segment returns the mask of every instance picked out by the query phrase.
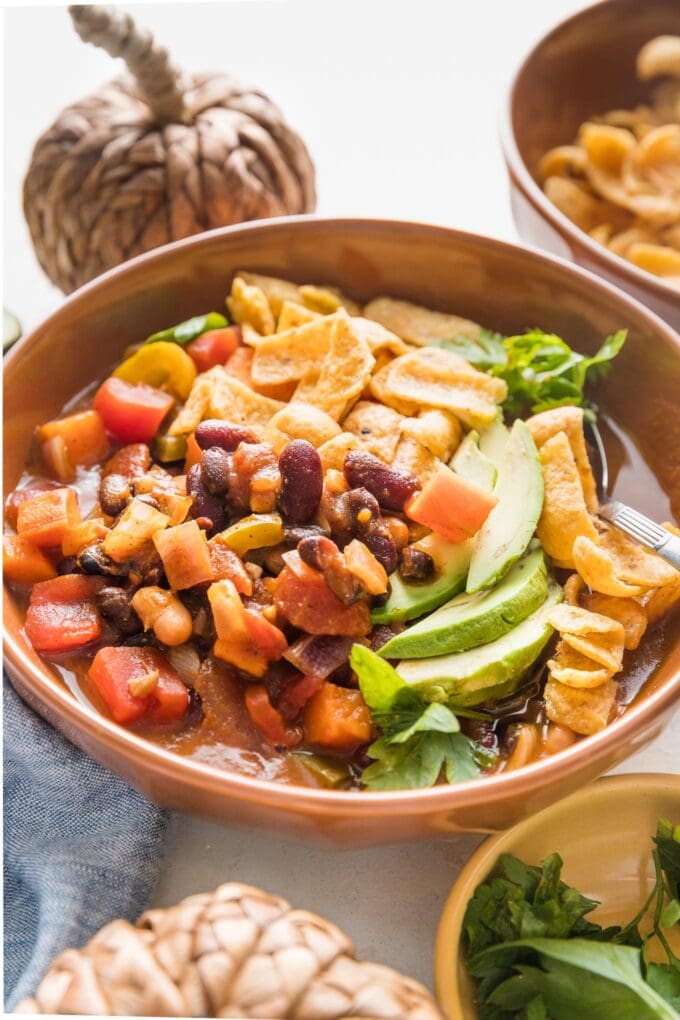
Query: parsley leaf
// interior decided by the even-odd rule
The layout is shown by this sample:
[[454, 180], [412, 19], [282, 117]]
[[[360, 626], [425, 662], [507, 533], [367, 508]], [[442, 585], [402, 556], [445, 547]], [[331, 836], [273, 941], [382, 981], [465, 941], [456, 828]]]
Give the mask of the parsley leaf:
[[193, 317], [174, 326], [150, 335], [143, 344], [149, 344], [161, 341], [173, 341], [181, 345], [186, 345], [207, 331], [226, 327], [228, 323], [224, 315], [216, 312], [210, 312], [203, 315]]
[[479, 773], [481, 764], [489, 764], [488, 753], [460, 731], [459, 720], [447, 705], [427, 702], [407, 685], [388, 662], [364, 646], [355, 644], [351, 652], [350, 663], [358, 678], [362, 694], [382, 735], [367, 750], [374, 762], [365, 768], [362, 775], [363, 784], [372, 791], [430, 787], [436, 783], [443, 770], [449, 783], [475, 778]]
[[622, 350], [628, 331], [621, 330], [607, 337], [596, 354], [590, 357], [577, 353], [559, 336], [534, 329], [525, 333], [504, 338], [499, 334], [482, 330], [477, 341], [464, 336], [438, 341], [435, 345], [454, 351], [478, 368], [504, 380], [508, 387], [508, 395], [503, 405], [505, 412], [517, 418], [529, 410], [533, 413], [564, 405], [588, 406], [583, 390], [586, 382], [604, 376], [609, 369], [611, 361]]

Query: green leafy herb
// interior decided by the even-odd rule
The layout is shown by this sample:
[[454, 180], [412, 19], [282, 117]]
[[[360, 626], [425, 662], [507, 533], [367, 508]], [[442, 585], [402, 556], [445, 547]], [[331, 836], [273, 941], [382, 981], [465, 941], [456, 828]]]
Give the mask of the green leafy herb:
[[[478, 886], [468, 906], [463, 923], [469, 971], [478, 979], [477, 996], [480, 1020], [589, 1020], [678, 1020], [680, 1016], [680, 961], [671, 950], [665, 931], [680, 920], [679, 884], [680, 880], [680, 827], [663, 820], [658, 825], [652, 856], [657, 877], [653, 889], [637, 915], [625, 926], [604, 929], [585, 918], [598, 904], [561, 881], [562, 860], [554, 853], [537, 868], [506, 854], [499, 860], [499, 874]], [[650, 963], [647, 959], [647, 945], [654, 936], [666, 952], [667, 963]], [[638, 926], [650, 910], [653, 914], [652, 931], [642, 939]]]
[[148, 344], [163, 341], [172, 341], [182, 345], [186, 345], [200, 336], [207, 331], [226, 327], [228, 323], [224, 315], [216, 312], [210, 312], [203, 315], [193, 317], [172, 327], [155, 333], [149, 336], [143, 343]]
[[533, 413], [564, 405], [588, 406], [583, 391], [586, 383], [607, 373], [612, 359], [622, 350], [628, 331], [621, 330], [607, 337], [595, 356], [589, 357], [577, 353], [559, 336], [535, 329], [522, 334], [508, 337], [482, 330], [478, 342], [462, 335], [435, 344], [459, 354], [478, 368], [504, 380], [508, 387], [508, 395], [503, 407], [511, 416], [517, 417], [529, 410]]
[[428, 787], [435, 784], [443, 770], [449, 783], [473, 778], [480, 773], [480, 764], [490, 764], [488, 753], [460, 731], [460, 724], [456, 715], [445, 705], [427, 703], [402, 680], [390, 664], [368, 648], [358, 644], [353, 646], [349, 662], [357, 675], [362, 693], [382, 734], [367, 750], [374, 762], [363, 770], [362, 781], [369, 790], [390, 790]]

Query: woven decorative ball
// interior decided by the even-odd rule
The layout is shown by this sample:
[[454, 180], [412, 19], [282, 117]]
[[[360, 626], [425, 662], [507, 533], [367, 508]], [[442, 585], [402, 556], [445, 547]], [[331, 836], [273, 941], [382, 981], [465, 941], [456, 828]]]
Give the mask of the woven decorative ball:
[[113, 1015], [275, 1018], [290, 1020], [338, 1020], [344, 1018], [411, 1020], [442, 1020], [442, 1015], [426, 988], [385, 966], [355, 960], [352, 942], [340, 929], [317, 915], [293, 908], [284, 900], [247, 885], [229, 882], [213, 892], [189, 897], [174, 907], [147, 911], [134, 926], [120, 919], [104, 927], [82, 950], [67, 950], [55, 960], [32, 999], [25, 1000], [16, 1008], [19, 1013]]
[[64, 110], [36, 144], [24, 185], [24, 210], [37, 256], [48, 277], [66, 293], [131, 257], [167, 242], [216, 227], [266, 217], [312, 212], [315, 206], [315, 170], [303, 140], [286, 122], [280, 110], [264, 93], [243, 86], [226, 73], [183, 75], [147, 31], [139, 28], [121, 9], [89, 5], [73, 6], [68, 9], [80, 37], [123, 59], [129, 72]]

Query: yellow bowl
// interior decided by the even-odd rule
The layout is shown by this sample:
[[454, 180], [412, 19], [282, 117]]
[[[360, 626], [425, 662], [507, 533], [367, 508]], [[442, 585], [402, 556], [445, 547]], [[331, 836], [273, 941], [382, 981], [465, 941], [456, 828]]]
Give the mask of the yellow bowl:
[[529, 863], [537, 864], [553, 851], [559, 852], [564, 861], [563, 880], [604, 905], [589, 917], [604, 925], [628, 921], [646, 899], [653, 885], [654, 873], [651, 858], [652, 838], [659, 818], [680, 822], [680, 776], [664, 774], [633, 774], [602, 779], [515, 826], [506, 832], [485, 841], [465, 865], [448, 898], [439, 924], [435, 954], [435, 984], [438, 998], [447, 1020], [477, 1020], [477, 1011], [473, 1001], [473, 984], [463, 963], [462, 924], [467, 905], [477, 887], [494, 869], [501, 853], [511, 853]]

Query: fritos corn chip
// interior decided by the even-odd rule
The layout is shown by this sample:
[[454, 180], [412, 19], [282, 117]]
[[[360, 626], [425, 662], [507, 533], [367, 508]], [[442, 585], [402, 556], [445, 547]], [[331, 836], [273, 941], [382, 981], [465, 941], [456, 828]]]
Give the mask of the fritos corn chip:
[[353, 433], [345, 432], [341, 432], [340, 434], [330, 439], [321, 445], [318, 450], [324, 471], [331, 470], [342, 471], [346, 455], [351, 451], [359, 448], [359, 442], [357, 438]]
[[397, 469], [414, 474], [424, 483], [436, 472], [441, 463], [437, 457], [421, 443], [409, 437], [404, 437], [399, 440], [392, 466]]
[[320, 368], [313, 366], [301, 380], [294, 396], [294, 401], [303, 400], [321, 407], [337, 420], [341, 419], [360, 395], [369, 379], [374, 361], [367, 342], [353, 331], [351, 318], [344, 312], [340, 312], [331, 318], [332, 326], [329, 348]]
[[276, 329], [277, 333], [280, 333], [315, 320], [320, 317], [319, 313], [315, 312], [301, 304], [286, 299], [282, 304], [280, 313], [278, 317]]
[[265, 337], [257, 343], [252, 368], [253, 381], [257, 384], [272, 385], [301, 379], [308, 372], [310, 365], [318, 364], [329, 351], [331, 335], [336, 319], [334, 315], [320, 318], [305, 324]]
[[281, 402], [262, 396], [234, 377], [229, 375], [222, 366], [216, 366], [207, 372], [200, 374], [195, 380], [187, 401], [169, 428], [169, 434], [178, 435], [193, 432], [199, 423], [206, 418], [218, 418], [240, 424], [264, 427], [275, 413], [284, 406]]
[[232, 319], [239, 324], [247, 323], [251, 325], [261, 334], [266, 335], [274, 332], [275, 325], [274, 316], [270, 307], [264, 291], [258, 286], [246, 283], [243, 278], [236, 276], [232, 283], [231, 292], [226, 302]]
[[[560, 669], [566, 667], [565, 658], [568, 649], [572, 649], [587, 659], [589, 663], [581, 663], [581, 668], [585, 670], [592, 669], [593, 662], [603, 667], [611, 675], [619, 671], [622, 667], [625, 631], [621, 623], [616, 620], [580, 607], [561, 604], [550, 611], [549, 622], [561, 633], [562, 641], [555, 659], [550, 661], [551, 674], [562, 682], [568, 682], [554, 670], [555, 662]], [[576, 668], [572, 661], [571, 668]]]
[[615, 705], [617, 686], [614, 680], [609, 679], [597, 688], [591, 689], [581, 689], [570, 687], [551, 678], [547, 682], [544, 689], [544, 698], [546, 706], [546, 714], [551, 721], [567, 727], [578, 733], [585, 735], [595, 734], [607, 726]]
[[274, 414], [267, 429], [277, 429], [292, 439], [306, 439], [317, 448], [340, 434], [342, 429], [334, 419], [319, 407], [301, 402], [297, 402], [285, 406]]
[[408, 345], [398, 336], [377, 322], [367, 318], [357, 317], [353, 319], [353, 328], [368, 344], [372, 354], [376, 357], [380, 354], [388, 353], [392, 356], [399, 356], [409, 351]]
[[361, 308], [351, 299], [344, 295], [342, 291], [337, 288], [328, 286], [304, 285], [299, 288], [299, 298], [306, 307], [323, 315], [333, 314], [343, 307], [351, 316], [359, 316]]
[[417, 417], [404, 419], [401, 424], [401, 435], [417, 440], [439, 459], [448, 462], [459, 445], [463, 434], [462, 426], [457, 418], [449, 412], [438, 409], [422, 410]]
[[381, 386], [388, 402], [395, 406], [393, 400], [403, 402], [413, 408], [432, 407], [450, 411], [471, 428], [482, 427], [490, 424], [496, 417], [497, 407], [507, 396], [507, 387], [504, 381], [478, 371], [462, 358], [450, 351], [441, 348], [425, 347], [397, 358], [386, 367]]
[[581, 595], [581, 600], [584, 607], [592, 612], [606, 616], [618, 621], [624, 627], [624, 646], [628, 651], [637, 648], [647, 628], [647, 615], [642, 605], [634, 599], [610, 596], [598, 593], [591, 593]]
[[568, 438], [580, 478], [587, 508], [592, 512], [597, 512], [598, 506], [595, 481], [588, 456], [583, 429], [583, 409], [578, 407], [564, 406], [550, 409], [534, 415], [526, 420], [527, 426], [531, 432], [538, 450], [558, 432], [564, 432]]
[[481, 328], [478, 324], [464, 318], [435, 311], [408, 302], [386, 297], [379, 297], [370, 302], [364, 309], [365, 316], [378, 322], [407, 342], [420, 346], [426, 345], [435, 340], [451, 338], [458, 335], [464, 335], [476, 340], [479, 336]]
[[580, 477], [567, 434], [559, 432], [544, 442], [539, 452], [544, 481], [544, 502], [537, 528], [538, 537], [546, 552], [562, 566], [574, 567], [573, 549], [575, 540], [580, 535], [597, 542], [597, 532], [587, 509]]
[[613, 559], [617, 576], [623, 581], [644, 587], [662, 587], [675, 581], [680, 573], [666, 561], [654, 553], [644, 548], [624, 533], [604, 521], [598, 522], [599, 544]]
[[357, 437], [359, 446], [390, 465], [394, 458], [400, 435], [400, 425], [403, 420], [402, 416], [392, 409], [376, 402], [362, 400], [356, 404], [343, 421], [343, 428]]
[[581, 689], [591, 689], [596, 688], [607, 682], [613, 676], [611, 670], [600, 665], [590, 658], [562, 641], [558, 643], [554, 658], [548, 660], [547, 664], [550, 678], [566, 686]]
[[572, 549], [573, 563], [578, 572], [587, 585], [594, 591], [604, 594], [623, 597], [640, 595], [644, 589], [625, 583], [617, 575], [615, 562], [608, 552], [590, 538], [580, 534], [574, 541]]

